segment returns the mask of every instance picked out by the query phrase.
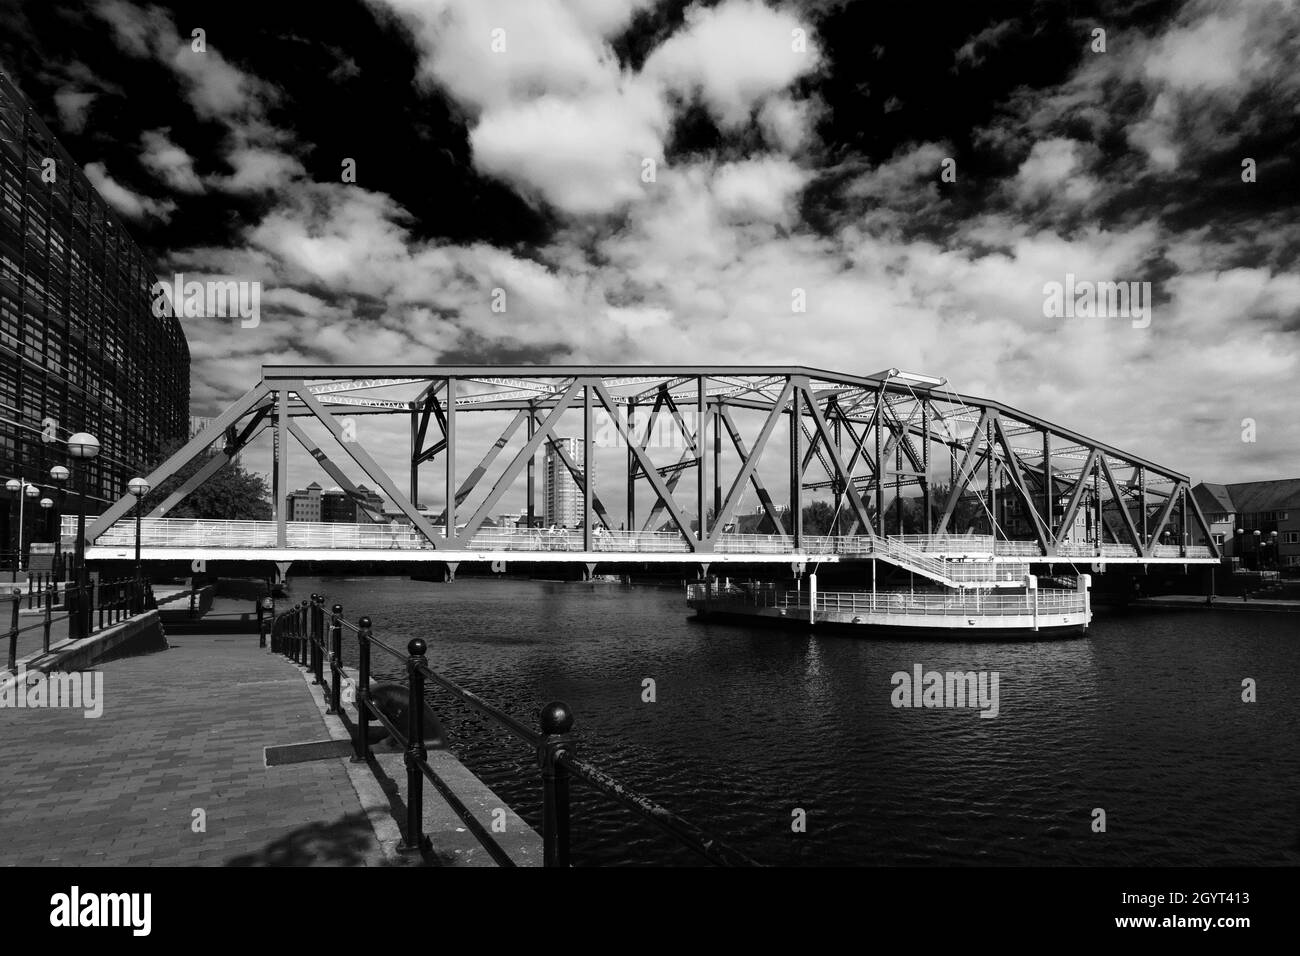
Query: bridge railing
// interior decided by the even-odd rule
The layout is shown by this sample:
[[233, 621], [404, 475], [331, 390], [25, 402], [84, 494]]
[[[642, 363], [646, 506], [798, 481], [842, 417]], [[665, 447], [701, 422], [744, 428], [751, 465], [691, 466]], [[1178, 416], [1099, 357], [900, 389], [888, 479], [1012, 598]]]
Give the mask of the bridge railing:
[[[357, 641], [358, 661], [354, 697], [356, 717], [352, 730], [355, 759], [361, 763], [372, 760], [372, 720], [404, 750], [407, 782], [404, 850], [421, 853], [431, 847], [423, 827], [423, 784], [429, 781], [499, 866], [516, 866], [515, 862], [494, 840], [485, 824], [440, 777], [428, 761], [428, 740], [441, 737], [440, 728], [426, 725], [426, 690], [434, 686], [515, 736], [535, 754], [542, 793], [543, 865], [549, 867], [570, 867], [570, 781], [576, 780], [662, 830], [709, 864], [729, 866], [756, 866], [755, 861], [643, 795], [636, 793], [578, 754], [578, 738], [572, 734], [573, 716], [566, 704], [556, 701], [541, 708], [536, 730], [429, 667], [425, 640], [410, 639], [405, 652], [374, 636], [371, 618], [361, 616], [354, 625], [345, 619], [339, 603], [327, 612], [325, 597], [315, 595], [276, 617], [270, 626], [272, 650], [283, 653], [308, 670], [322, 690], [330, 713], [343, 714], [346, 701], [343, 691], [346, 675], [342, 663], [343, 633], [350, 633]], [[371, 684], [373, 651], [377, 649], [400, 663], [406, 675], [405, 692], [396, 699], [378, 696]]]
[[[267, 521], [171, 518], [141, 520], [140, 539], [143, 547], [277, 548], [276, 525]], [[286, 523], [287, 547], [308, 549], [427, 550], [430, 545], [419, 531], [407, 524], [305, 522], [295, 521]], [[582, 529], [516, 528], [490, 528], [477, 531], [465, 549], [489, 552], [580, 552], [585, 549]], [[601, 530], [591, 534], [592, 551], [619, 553], [691, 553], [690, 543], [680, 532]], [[720, 535], [714, 549], [724, 553], [784, 554], [791, 552], [790, 539], [777, 535], [727, 533]], [[872, 539], [862, 536], [805, 536], [800, 553], [833, 554], [866, 554], [872, 551]], [[136, 531], [134, 522], [125, 518], [97, 537], [96, 546], [134, 548]], [[64, 515], [62, 533], [70, 546], [75, 538], [76, 518]]]

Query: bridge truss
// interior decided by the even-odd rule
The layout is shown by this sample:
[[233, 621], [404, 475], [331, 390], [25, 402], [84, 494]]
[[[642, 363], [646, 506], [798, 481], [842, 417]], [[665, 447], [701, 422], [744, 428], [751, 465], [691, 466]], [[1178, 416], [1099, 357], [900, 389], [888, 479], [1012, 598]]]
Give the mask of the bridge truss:
[[[804, 548], [803, 506], [820, 492], [831, 499], [839, 533], [876, 539], [900, 530], [905, 498], [917, 499], [924, 535], [948, 536], [961, 509], [977, 508], [996, 539], [1021, 541], [1015, 553], [1032, 559], [1077, 553], [1080, 515], [1087, 515], [1098, 546], [1117, 547], [1136, 562], [1171, 556], [1162, 538], [1172, 521], [1178, 530], [1177, 553], [1186, 555], [1192, 523], [1200, 527], [1213, 558], [1219, 553], [1185, 475], [1000, 403], [950, 392], [942, 379], [889, 369], [863, 377], [800, 367], [263, 366], [262, 379], [147, 477], [154, 487], [194, 461], [204, 464], [147, 516], [160, 519], [264, 432], [271, 432], [275, 536], [280, 548], [287, 545], [290, 444], [297, 443], [365, 510], [365, 497], [335, 461], [350, 461], [408, 520], [429, 550], [462, 553], [522, 478], [528, 519], [535, 515], [537, 455], [549, 448], [581, 491], [584, 551], [593, 552], [592, 537], [616, 523], [596, 487], [617, 479], [626, 531], [666, 524], [681, 533], [689, 552], [708, 556], [735, 525], [742, 501], [751, 491], [772, 530], [795, 554]], [[356, 416], [398, 416], [409, 433], [405, 491], [379, 463]], [[134, 500], [125, 493], [86, 529], [90, 545], [128, 513]], [[443, 515], [419, 508], [422, 483], [437, 468]], [[464, 436], [479, 438], [479, 463], [463, 475], [458, 472]], [[609, 468], [609, 438], [625, 449], [615, 476], [595, 474]], [[329, 452], [302, 426], [309, 421], [324, 427]], [[674, 436], [671, 460], [663, 459], [665, 429]], [[780, 474], [781, 502], [768, 489], [772, 474]], [[482, 424], [492, 414], [507, 423], [499, 432]]]

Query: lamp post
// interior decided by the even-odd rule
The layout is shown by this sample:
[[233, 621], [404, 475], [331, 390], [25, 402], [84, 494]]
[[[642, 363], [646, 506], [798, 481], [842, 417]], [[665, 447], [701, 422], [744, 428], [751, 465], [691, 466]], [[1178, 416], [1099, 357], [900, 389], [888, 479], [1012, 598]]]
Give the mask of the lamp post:
[[10, 479], [5, 486], [10, 493], [16, 496], [19, 504], [18, 514], [17, 547], [14, 563], [14, 572], [22, 571], [23, 536], [24, 532], [25, 508], [25, 498], [38, 496], [40, 492], [38, 487], [29, 483], [24, 479]]
[[44, 517], [42, 518], [45, 529], [45, 535], [48, 536], [51, 530], [50, 517], [51, 519], [51, 510], [54, 504], [53, 498], [43, 497], [39, 500], [39, 505], [42, 509]]
[[58, 521], [54, 530], [54, 540], [56, 547], [56, 561], [58, 570], [62, 572], [62, 539], [61, 522], [64, 502], [66, 497], [66, 485], [70, 476], [69, 469], [61, 465], [56, 465], [50, 469], [49, 476], [57, 487]]
[[90, 606], [85, 593], [87, 585], [85, 562], [85, 467], [75, 467], [81, 462], [88, 463], [98, 455], [100, 448], [98, 440], [88, 433], [82, 432], [72, 435], [67, 441], [78, 497], [78, 517], [74, 556], [76, 580], [78, 586], [76, 606], [77, 638], [83, 638], [89, 634], [89, 618]]
[[143, 507], [143, 498], [152, 488], [145, 479], [137, 477], [128, 481], [128, 490], [135, 498], [135, 510], [136, 514], [135, 531], [135, 570], [136, 612], [141, 611], [143, 606], [141, 599], [142, 584], [141, 563], [141, 527]]

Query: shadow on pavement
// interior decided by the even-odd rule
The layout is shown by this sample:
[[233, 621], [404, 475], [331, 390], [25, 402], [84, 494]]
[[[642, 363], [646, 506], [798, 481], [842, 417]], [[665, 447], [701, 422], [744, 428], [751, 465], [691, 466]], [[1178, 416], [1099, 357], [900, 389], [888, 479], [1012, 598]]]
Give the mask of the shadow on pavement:
[[376, 850], [374, 832], [365, 814], [358, 812], [346, 815], [331, 823], [316, 822], [300, 828], [268, 844], [260, 850], [230, 858], [223, 865], [233, 867], [262, 866], [363, 866], [372, 861]]

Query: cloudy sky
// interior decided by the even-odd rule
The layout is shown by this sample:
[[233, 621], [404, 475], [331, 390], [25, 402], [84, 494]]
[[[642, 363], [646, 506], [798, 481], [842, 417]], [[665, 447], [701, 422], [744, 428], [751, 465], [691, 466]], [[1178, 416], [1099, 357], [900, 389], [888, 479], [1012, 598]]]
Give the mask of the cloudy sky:
[[[1293, 0], [1074, 2], [905, 3], [606, 0], [357, 0], [311, 4], [0, 0], [0, 59], [159, 266], [159, 272], [261, 281], [262, 323], [190, 319], [194, 414], [211, 414], [256, 381], [260, 363], [440, 362], [800, 364], [860, 374], [892, 366], [946, 376], [956, 390], [997, 399], [1205, 480], [1227, 481], [1300, 475], [1297, 397], [1300, 315], [1300, 6]], [[1151, 282], [1153, 309], [1148, 326], [1123, 317], [1063, 318], [1044, 315], [1044, 285], [1076, 279]], [[507, 311], [492, 311], [492, 289], [506, 290]], [[806, 292], [806, 313], [792, 313], [794, 289]], [[1257, 441], [1243, 442], [1243, 419], [1255, 420]], [[204, 30], [205, 52], [192, 50], [193, 30]], [[342, 181], [347, 159], [355, 161], [356, 182]]]

